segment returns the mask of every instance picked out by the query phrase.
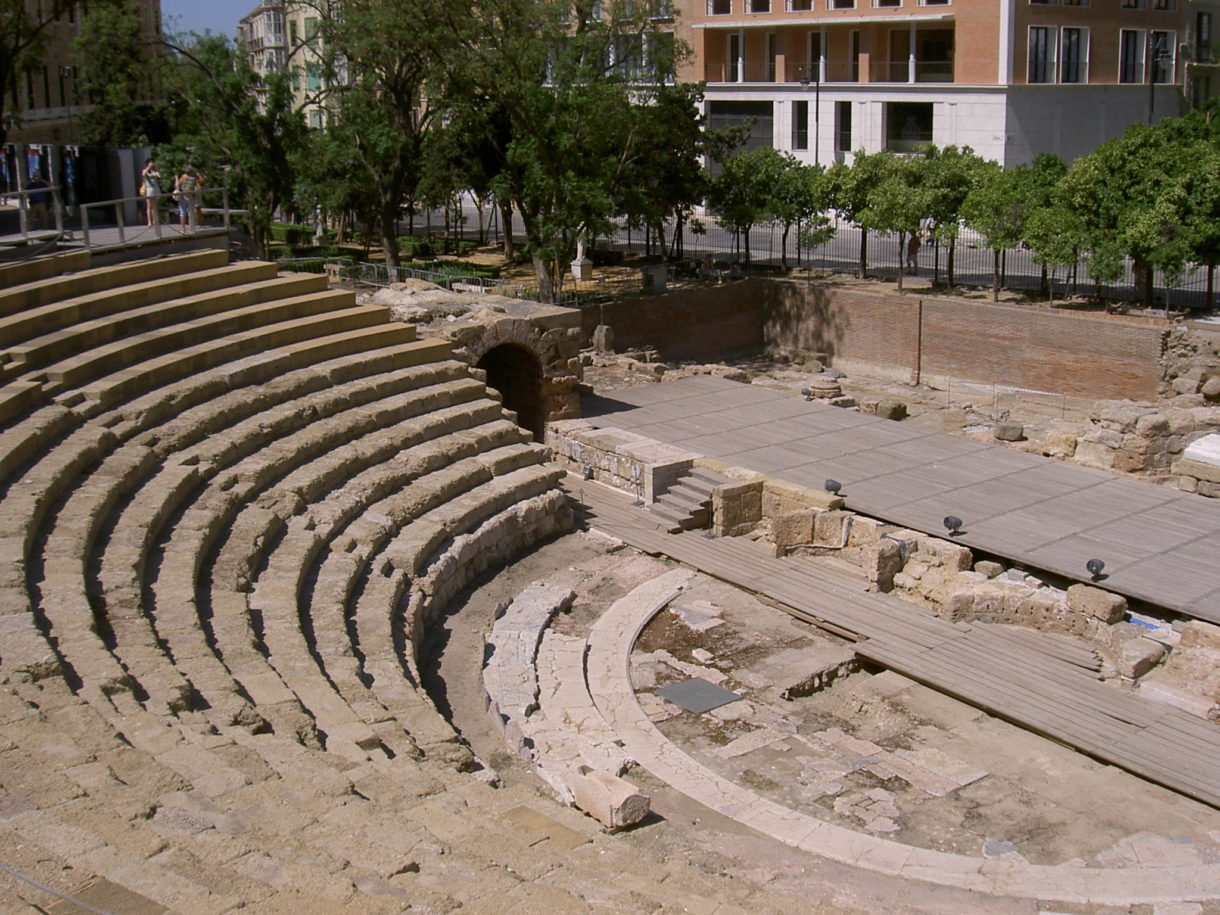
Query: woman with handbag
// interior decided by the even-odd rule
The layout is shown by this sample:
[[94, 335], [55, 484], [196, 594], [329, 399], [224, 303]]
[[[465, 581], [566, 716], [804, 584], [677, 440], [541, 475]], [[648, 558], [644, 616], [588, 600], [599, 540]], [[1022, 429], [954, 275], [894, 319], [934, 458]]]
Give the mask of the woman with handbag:
[[154, 225], [155, 221], [159, 221], [158, 212], [158, 199], [161, 194], [159, 184], [161, 177], [160, 173], [153, 158], [148, 158], [141, 173], [142, 182], [139, 191], [140, 195], [145, 197], [146, 205], [146, 224], [150, 227]]

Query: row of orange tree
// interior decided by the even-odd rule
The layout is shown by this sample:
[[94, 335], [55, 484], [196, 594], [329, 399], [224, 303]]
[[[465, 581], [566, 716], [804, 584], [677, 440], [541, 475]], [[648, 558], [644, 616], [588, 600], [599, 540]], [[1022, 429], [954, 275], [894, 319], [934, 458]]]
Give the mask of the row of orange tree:
[[[1128, 260], [1133, 267], [1141, 297], [1151, 305], [1154, 275], [1158, 269], [1171, 285], [1190, 267], [1206, 267], [1210, 303], [1215, 265], [1220, 258], [1220, 106], [1213, 104], [1151, 126], [1137, 125], [1069, 165], [1054, 155], [1042, 154], [1032, 162], [1005, 169], [965, 148], [927, 146], [912, 155], [857, 152], [850, 163], [840, 162], [826, 169], [803, 164], [790, 155], [768, 148], [745, 150], [725, 160], [708, 197], [725, 228], [747, 234], [751, 224], [776, 223], [786, 231], [794, 224], [803, 223], [802, 243], [815, 243], [826, 238], [829, 212], [863, 228], [896, 235], [899, 263], [910, 232], [926, 231], [947, 249], [946, 280], [954, 283], [954, 251], [964, 225], [978, 233], [994, 254], [994, 291], [999, 296], [1001, 253], [1012, 248], [1027, 247], [1045, 272], [1083, 262], [1096, 284], [1110, 284], [1124, 276]], [[859, 275], [867, 274], [869, 233], [860, 232]]]

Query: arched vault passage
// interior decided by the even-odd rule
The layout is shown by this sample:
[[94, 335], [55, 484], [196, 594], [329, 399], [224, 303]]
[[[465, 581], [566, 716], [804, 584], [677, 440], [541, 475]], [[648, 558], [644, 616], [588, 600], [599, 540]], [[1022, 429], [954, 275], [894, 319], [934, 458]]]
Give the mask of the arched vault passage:
[[542, 390], [543, 372], [541, 363], [537, 355], [529, 348], [516, 344], [507, 343], [498, 345], [487, 351], [477, 363], [477, 367], [486, 373], [487, 384], [501, 394], [505, 408], [516, 412], [518, 424], [529, 431], [536, 441], [542, 441], [547, 414]]

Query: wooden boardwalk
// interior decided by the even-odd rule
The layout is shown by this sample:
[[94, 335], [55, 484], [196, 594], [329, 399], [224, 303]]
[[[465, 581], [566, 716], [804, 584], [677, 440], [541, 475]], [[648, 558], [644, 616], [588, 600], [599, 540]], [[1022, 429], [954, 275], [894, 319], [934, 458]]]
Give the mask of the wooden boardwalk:
[[1084, 646], [1064, 638], [1000, 626], [949, 623], [901, 600], [865, 590], [866, 582], [819, 559], [771, 558], [759, 544], [740, 538], [708, 538], [698, 531], [666, 535], [644, 509], [633, 507], [627, 495], [570, 477], [567, 490], [582, 507], [583, 523], [618, 538], [644, 552], [666, 556], [779, 603], [795, 615], [856, 641], [858, 655], [962, 700], [999, 717], [1215, 807], [1220, 807], [1220, 727], [1099, 680], [1097, 657]]
[[1075, 580], [1088, 580], [1085, 562], [1096, 557], [1106, 562], [1103, 587], [1198, 619], [1220, 624], [1220, 501], [919, 427], [811, 402], [787, 394], [706, 375], [669, 383], [645, 385], [584, 400], [583, 415], [594, 422], [626, 430], [800, 485], [820, 489], [827, 477], [840, 481], [848, 509], [943, 537], [943, 517], [954, 514], [965, 521], [960, 541], [975, 549]]

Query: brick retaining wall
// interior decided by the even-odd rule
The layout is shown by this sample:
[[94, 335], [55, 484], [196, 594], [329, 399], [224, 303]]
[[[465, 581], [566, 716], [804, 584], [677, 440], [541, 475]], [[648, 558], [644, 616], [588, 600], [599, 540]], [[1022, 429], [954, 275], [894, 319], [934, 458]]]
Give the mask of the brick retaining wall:
[[1155, 400], [1162, 377], [1162, 354], [1169, 325], [1162, 321], [1093, 316], [1060, 310], [898, 294], [858, 286], [757, 279], [589, 307], [582, 312], [582, 328], [587, 339], [599, 322], [611, 324], [617, 350], [646, 346], [657, 350], [663, 360], [712, 360], [765, 348], [823, 355], [832, 364], [849, 372], [856, 367], [906, 382], [944, 383], [946, 379], [986, 382], [1095, 399]]

